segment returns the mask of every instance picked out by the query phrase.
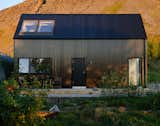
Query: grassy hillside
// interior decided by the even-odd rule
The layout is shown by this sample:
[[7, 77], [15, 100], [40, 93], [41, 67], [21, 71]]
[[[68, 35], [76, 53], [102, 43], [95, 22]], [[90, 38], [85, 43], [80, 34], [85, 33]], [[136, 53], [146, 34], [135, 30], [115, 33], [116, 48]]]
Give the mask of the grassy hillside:
[[0, 11], [0, 52], [11, 53], [12, 53], [13, 47], [13, 36], [18, 22], [19, 18], [22, 13], [34, 13], [33, 7], [34, 8], [36, 4], [32, 1], [34, 0], [27, 0], [22, 3], [10, 8], [5, 9], [5, 10]]
[[[13, 35], [15, 31], [16, 26], [20, 16], [23, 13], [78, 13], [76, 14], [83, 13], [87, 13], [92, 14], [96, 13], [101, 14], [101, 13], [105, 14], [116, 13], [138, 13], [142, 14], [143, 19], [149, 40], [152, 42], [159, 42], [160, 40], [160, 18], [159, 14], [160, 8], [160, 0], [151, 0], [153, 1], [145, 0], [140, 1], [138, 0], [107, 0], [26, 0], [24, 2], [10, 8], [0, 11], [0, 51], [8, 53], [8, 51], [12, 52], [13, 48]], [[45, 1], [43, 5], [41, 7], [41, 1]]]

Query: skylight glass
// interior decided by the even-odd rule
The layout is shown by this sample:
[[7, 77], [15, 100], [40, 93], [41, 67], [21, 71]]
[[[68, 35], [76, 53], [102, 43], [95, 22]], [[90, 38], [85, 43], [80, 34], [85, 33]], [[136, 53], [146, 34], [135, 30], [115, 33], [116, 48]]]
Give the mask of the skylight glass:
[[53, 32], [54, 22], [54, 20], [43, 20], [45, 21], [41, 20], [39, 22], [38, 32]]
[[22, 26], [21, 32], [36, 32], [37, 27], [38, 25], [38, 21], [36, 20], [24, 20]]

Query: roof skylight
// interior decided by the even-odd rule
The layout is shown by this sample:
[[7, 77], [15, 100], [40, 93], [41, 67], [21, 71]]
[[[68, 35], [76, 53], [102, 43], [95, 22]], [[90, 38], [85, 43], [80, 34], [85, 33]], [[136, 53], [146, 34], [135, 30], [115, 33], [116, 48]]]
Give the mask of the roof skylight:
[[43, 20], [39, 21], [38, 33], [39, 32], [52, 32], [53, 30], [54, 24], [54, 20]]
[[52, 33], [53, 31], [54, 26], [55, 22], [54, 20], [24, 20], [22, 24], [22, 25], [21, 29], [20, 34], [27, 33], [27, 34], [32, 33], [38, 34], [39, 33]]
[[38, 21], [36, 20], [24, 20], [22, 25], [21, 32], [36, 32], [37, 27], [38, 25]]

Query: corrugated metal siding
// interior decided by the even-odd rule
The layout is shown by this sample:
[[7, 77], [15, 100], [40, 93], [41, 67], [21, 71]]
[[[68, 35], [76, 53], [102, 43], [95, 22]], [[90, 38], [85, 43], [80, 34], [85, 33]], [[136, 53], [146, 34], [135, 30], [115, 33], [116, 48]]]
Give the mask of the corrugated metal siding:
[[[140, 39], [139, 40], [135, 39], [131, 40], [125, 40], [121, 39], [123, 40], [75, 40], [62, 40], [15, 40], [15, 57], [51, 57], [53, 61], [52, 62], [52, 66], [53, 76], [60, 76], [64, 78], [64, 82], [66, 80], [71, 80], [71, 58], [81, 57], [85, 57], [87, 62], [87, 78], [91, 80], [97, 79], [107, 70], [109, 66], [126, 66], [127, 68], [128, 62], [128, 58], [135, 57], [139, 57], [143, 59], [144, 57], [144, 40]], [[143, 71], [144, 73], [144, 69], [143, 67]]]

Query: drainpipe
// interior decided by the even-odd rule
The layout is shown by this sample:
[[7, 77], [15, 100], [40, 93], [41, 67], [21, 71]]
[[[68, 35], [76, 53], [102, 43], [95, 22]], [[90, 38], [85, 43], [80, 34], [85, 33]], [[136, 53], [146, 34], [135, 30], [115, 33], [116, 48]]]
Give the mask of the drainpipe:
[[145, 79], [144, 77], [145, 81], [145, 86], [147, 86], [147, 80], [148, 76], [147, 78], [148, 74], [147, 76], [148, 72], [148, 68], [147, 65], [148, 67], [147, 54], [147, 40], [144, 40], [144, 58], [145, 64], [144, 62], [145, 67], [144, 65], [145, 69], [144, 71]]

